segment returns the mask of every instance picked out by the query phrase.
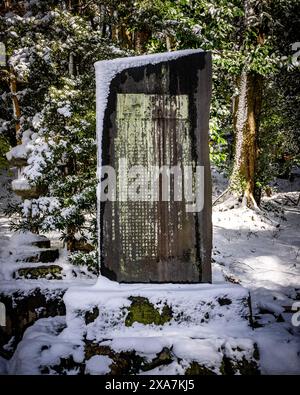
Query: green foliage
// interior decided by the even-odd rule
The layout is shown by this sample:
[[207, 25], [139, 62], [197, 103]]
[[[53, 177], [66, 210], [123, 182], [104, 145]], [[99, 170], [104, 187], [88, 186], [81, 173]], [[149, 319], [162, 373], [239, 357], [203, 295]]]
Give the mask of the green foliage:
[[68, 259], [70, 263], [76, 266], [86, 267], [89, 271], [95, 274], [99, 274], [98, 255], [97, 251], [93, 251], [88, 253], [82, 252], [76, 252], [69, 255]]
[[[24, 170], [24, 176], [32, 186], [44, 191], [40, 197], [27, 200], [8, 209], [9, 213], [16, 212], [22, 216], [21, 220], [12, 224], [13, 229], [19, 229], [42, 232], [59, 231], [63, 240], [72, 244], [75, 239], [88, 239], [96, 243], [96, 156], [95, 95], [94, 62], [126, 54], [114, 46], [110, 39], [102, 36], [102, 31], [90, 23], [91, 10], [85, 15], [74, 14], [62, 8], [54, 1], [51, 7], [44, 2], [40, 2], [38, 6], [27, 4], [28, 9], [32, 14], [31, 18], [20, 18], [17, 11], [10, 19], [2, 19], [0, 23], [4, 24], [8, 35], [5, 39], [12, 71], [17, 77], [19, 87], [24, 88], [20, 93], [20, 104], [22, 115], [20, 122], [22, 132], [31, 131], [31, 147], [28, 158], [28, 165]], [[7, 130], [15, 134], [13, 121]], [[9, 120], [12, 116], [12, 107], [5, 115]], [[97, 18], [95, 12], [92, 17]]]

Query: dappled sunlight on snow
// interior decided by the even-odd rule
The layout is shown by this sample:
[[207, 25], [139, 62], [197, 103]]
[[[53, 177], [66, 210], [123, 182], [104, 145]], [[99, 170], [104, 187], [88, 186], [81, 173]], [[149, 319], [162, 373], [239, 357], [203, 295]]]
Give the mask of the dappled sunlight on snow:
[[[289, 373], [293, 374], [300, 373], [300, 362], [299, 358], [300, 346], [300, 332], [299, 327], [292, 326], [291, 321], [292, 313], [291, 309], [294, 301], [299, 299], [300, 289], [300, 209], [293, 208], [293, 212], [285, 209], [284, 216], [254, 212], [246, 208], [239, 208], [227, 210], [220, 205], [214, 208], [213, 219], [214, 224], [213, 281], [219, 283], [225, 279], [239, 283], [250, 290], [253, 311], [256, 322], [263, 327], [255, 329], [254, 336], [259, 345], [264, 373]], [[280, 199], [281, 195], [277, 194], [275, 199]], [[272, 197], [267, 199], [272, 202]]]

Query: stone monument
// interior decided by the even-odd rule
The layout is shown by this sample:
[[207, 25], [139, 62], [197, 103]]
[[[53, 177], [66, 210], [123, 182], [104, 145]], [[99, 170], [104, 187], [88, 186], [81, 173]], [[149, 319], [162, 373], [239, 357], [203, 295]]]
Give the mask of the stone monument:
[[[211, 281], [211, 186], [208, 139], [208, 124], [211, 89], [211, 54], [200, 50], [185, 50], [166, 53], [96, 62], [98, 159], [100, 165], [98, 170], [99, 186], [98, 190], [101, 263], [101, 273], [110, 279], [120, 282], [155, 282], [194, 283]], [[137, 168], [143, 170], [139, 186], [135, 188], [137, 179]], [[109, 169], [116, 171], [112, 178]]]

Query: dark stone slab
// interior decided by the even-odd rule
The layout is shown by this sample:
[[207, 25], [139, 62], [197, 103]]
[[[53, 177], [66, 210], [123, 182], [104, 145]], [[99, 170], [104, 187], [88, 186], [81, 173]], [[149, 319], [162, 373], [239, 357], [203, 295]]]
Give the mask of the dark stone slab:
[[[98, 135], [103, 134], [101, 148], [102, 166], [109, 165], [117, 170], [120, 159], [125, 157], [128, 161], [128, 165], [142, 165], [175, 166], [179, 163], [204, 166], [204, 208], [199, 212], [187, 212], [184, 200], [167, 202], [162, 200], [151, 202], [121, 201], [111, 201], [101, 202], [100, 209], [101, 243], [101, 273], [111, 279], [121, 282], [181, 282], [186, 283], [211, 282], [211, 250], [212, 236], [211, 213], [211, 180], [209, 160], [208, 130], [209, 110], [211, 91], [211, 53], [195, 51], [172, 58], [167, 56], [157, 63], [151, 61], [151, 57], [140, 66], [138, 62], [116, 73], [110, 82], [102, 129], [99, 133], [102, 123], [98, 121]], [[101, 86], [97, 85], [98, 102], [103, 94]], [[105, 68], [113, 67], [115, 61], [105, 62]]]

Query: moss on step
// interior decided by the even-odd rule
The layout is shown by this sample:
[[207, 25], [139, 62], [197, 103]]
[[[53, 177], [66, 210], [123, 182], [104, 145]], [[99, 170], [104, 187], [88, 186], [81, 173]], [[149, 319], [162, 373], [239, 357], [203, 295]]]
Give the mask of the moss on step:
[[185, 374], [188, 375], [216, 375], [216, 373], [212, 370], [202, 365], [197, 362], [193, 361], [187, 369], [186, 368]]
[[56, 265], [52, 265], [48, 266], [41, 266], [26, 268], [22, 268], [17, 270], [14, 276], [15, 278], [34, 279], [44, 278], [51, 279], [55, 279], [57, 280], [62, 279], [62, 269], [60, 266]]
[[244, 356], [241, 360], [237, 361], [224, 356], [221, 364], [220, 371], [222, 375], [237, 375], [235, 374], [244, 375], [260, 375], [260, 371], [258, 365], [256, 361], [252, 359], [248, 361]]
[[[260, 358], [259, 351], [258, 347], [256, 343], [254, 343], [253, 352], [251, 357], [247, 360], [243, 355], [242, 359], [230, 358], [225, 355], [224, 356], [221, 364], [220, 371], [222, 375], [233, 375], [237, 374], [242, 375], [260, 375], [261, 373], [259, 367], [258, 362]], [[242, 352], [243, 350], [238, 347], [232, 351]]]
[[167, 304], [164, 305], [160, 314], [159, 309], [155, 308], [153, 304], [149, 302], [148, 298], [136, 296], [133, 296], [129, 298], [132, 302], [128, 309], [128, 313], [125, 320], [125, 326], [132, 326], [134, 322], [141, 323], [145, 325], [152, 324], [159, 325], [163, 325], [171, 320], [173, 315], [172, 310]]

